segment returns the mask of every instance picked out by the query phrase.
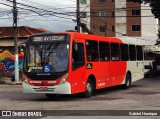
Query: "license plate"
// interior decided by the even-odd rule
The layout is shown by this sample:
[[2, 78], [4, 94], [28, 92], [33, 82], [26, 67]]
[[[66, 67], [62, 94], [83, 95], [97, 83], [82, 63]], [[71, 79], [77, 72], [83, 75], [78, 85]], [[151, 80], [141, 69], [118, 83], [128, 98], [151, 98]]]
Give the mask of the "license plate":
[[47, 91], [49, 89], [46, 87], [40, 87], [40, 91]]

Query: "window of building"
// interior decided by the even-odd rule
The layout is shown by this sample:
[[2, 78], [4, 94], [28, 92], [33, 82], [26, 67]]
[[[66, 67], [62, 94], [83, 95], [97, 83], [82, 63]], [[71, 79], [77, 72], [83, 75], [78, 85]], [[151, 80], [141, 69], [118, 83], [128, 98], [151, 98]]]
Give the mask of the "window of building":
[[136, 49], [135, 45], [129, 45], [129, 53], [130, 61], [135, 61], [136, 59]]
[[81, 4], [86, 4], [87, 3], [86, 0], [81, 0]]
[[128, 50], [129, 52], [128, 47], [128, 45], [126, 44], [122, 44], [120, 45], [121, 55], [121, 60], [124, 61], [128, 61], [129, 59], [129, 55]]
[[94, 15], [97, 13], [94, 11], [91, 13]]
[[87, 61], [98, 61], [99, 60], [98, 55], [98, 42], [96, 41], [87, 40], [86, 43], [86, 49]]
[[106, 16], [106, 12], [104, 11], [99, 11], [99, 17], [105, 17]]
[[140, 16], [141, 13], [140, 10], [132, 10], [132, 16]]
[[87, 16], [87, 12], [82, 12], [81, 14], [81, 18], [86, 18]]
[[73, 65], [72, 69], [74, 70], [84, 65], [85, 60], [84, 59], [84, 47], [82, 43], [73, 43], [72, 54], [72, 61]]
[[115, 26], [112, 26], [112, 32], [116, 31], [115, 30]]
[[143, 53], [142, 46], [136, 46], [137, 56], [137, 60], [143, 60]]
[[112, 61], [116, 61], [120, 60], [120, 53], [119, 44], [117, 43], [111, 43], [111, 57]]
[[106, 30], [105, 26], [101, 26], [99, 27], [100, 29], [99, 28], [100, 32], [105, 32]]
[[86, 33], [86, 31], [83, 27], [82, 29], [82, 33]]
[[141, 26], [139, 25], [132, 25], [132, 31], [141, 31]]
[[100, 61], [109, 61], [110, 59], [110, 47], [108, 42], [99, 42], [99, 47], [100, 57]]
[[99, 0], [99, 3], [103, 3], [107, 1], [105, 0]]
[[115, 15], [115, 11], [112, 11], [112, 17], [116, 16]]

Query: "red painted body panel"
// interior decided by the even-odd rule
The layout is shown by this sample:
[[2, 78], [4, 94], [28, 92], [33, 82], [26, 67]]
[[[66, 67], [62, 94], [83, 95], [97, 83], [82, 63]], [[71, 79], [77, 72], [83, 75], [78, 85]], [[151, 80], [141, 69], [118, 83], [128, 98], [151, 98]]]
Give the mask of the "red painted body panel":
[[[87, 62], [86, 58], [86, 54], [85, 57], [85, 66], [82, 67], [74, 71], [72, 71], [72, 66], [70, 62], [70, 67], [69, 69], [71, 74], [70, 81], [71, 79], [72, 90], [72, 94], [76, 93], [83, 92], [85, 91], [85, 87], [87, 80], [90, 75], [94, 75], [96, 79], [96, 89], [99, 89], [112, 86], [121, 84], [123, 82], [126, 72], [127, 62], [123, 61], [113, 61], [103, 62], [99, 61], [95, 62]], [[75, 33], [71, 33], [72, 35], [71, 41], [80, 42], [84, 44], [84, 53], [86, 53], [85, 42], [87, 40], [105, 41], [108, 42], [122, 43], [123, 42], [119, 39], [115, 38], [111, 38], [100, 36], [84, 34]], [[91, 69], [87, 69], [86, 66], [87, 63], [92, 63], [93, 68]], [[72, 61], [71, 58], [70, 61]], [[70, 50], [72, 49], [71, 47]], [[71, 57], [71, 54], [70, 55]]]

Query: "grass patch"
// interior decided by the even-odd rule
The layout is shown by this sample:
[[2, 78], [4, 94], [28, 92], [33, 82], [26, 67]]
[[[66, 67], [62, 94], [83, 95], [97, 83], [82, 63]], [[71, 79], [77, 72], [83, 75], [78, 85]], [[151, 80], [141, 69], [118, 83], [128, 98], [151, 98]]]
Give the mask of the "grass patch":
[[0, 84], [6, 84], [4, 80], [0, 80]]

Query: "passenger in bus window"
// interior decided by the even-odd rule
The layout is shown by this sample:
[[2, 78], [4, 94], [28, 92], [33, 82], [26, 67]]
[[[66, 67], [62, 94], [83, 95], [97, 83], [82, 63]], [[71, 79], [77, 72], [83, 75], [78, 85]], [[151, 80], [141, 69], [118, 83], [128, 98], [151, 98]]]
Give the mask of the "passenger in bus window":
[[[37, 50], [36, 50], [36, 52], [34, 52], [35, 51], [35, 48], [34, 47], [30, 47], [30, 61], [29, 61], [29, 64], [28, 64], [29, 66], [39, 66], [40, 63], [40, 56]], [[37, 58], [35, 59], [35, 58]], [[35, 57], [36, 56], [36, 57]]]
[[39, 51], [36, 50], [36, 66], [40, 66], [41, 62], [41, 60], [40, 56]]

